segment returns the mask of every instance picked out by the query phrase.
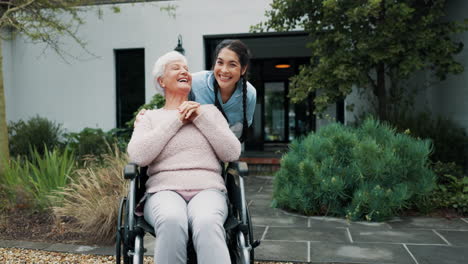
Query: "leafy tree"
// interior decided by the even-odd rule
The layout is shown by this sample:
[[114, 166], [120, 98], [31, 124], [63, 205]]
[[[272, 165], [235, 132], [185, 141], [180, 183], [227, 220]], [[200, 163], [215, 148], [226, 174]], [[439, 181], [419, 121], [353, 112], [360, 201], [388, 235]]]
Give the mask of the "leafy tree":
[[412, 73], [421, 70], [430, 70], [442, 81], [447, 75], [460, 73], [465, 69], [453, 57], [463, 49], [463, 44], [454, 39], [454, 34], [468, 30], [468, 22], [447, 21], [444, 12], [447, 0], [311, 0], [307, 1], [293, 0], [273, 0], [270, 10], [266, 11], [267, 20], [251, 27], [251, 31], [262, 31], [266, 30], [287, 31], [302, 29], [309, 33], [313, 40], [308, 45], [312, 52], [310, 65], [302, 66], [299, 73], [291, 79], [290, 96], [293, 102], [302, 101], [310, 92], [321, 91], [315, 99], [316, 111], [321, 113], [331, 103], [351, 93], [353, 85], [365, 89], [371, 89], [377, 100], [377, 112], [380, 120], [388, 120], [389, 114], [395, 111], [404, 89], [401, 81], [409, 78]]
[[[77, 37], [76, 32], [77, 27], [83, 23], [79, 13], [85, 9], [75, 7], [90, 3], [90, 0], [76, 0], [72, 1], [66, 0], [0, 0], [0, 34], [1, 40], [6, 40], [13, 39], [18, 33], [33, 42], [42, 42], [62, 56], [67, 54], [60, 47], [60, 38], [66, 36], [71, 38], [82, 47], [85, 48], [85, 43]], [[9, 160], [8, 139], [8, 134], [6, 120], [5, 100], [3, 78], [2, 58], [1, 56], [2, 52], [1, 41], [0, 42], [0, 160], [4, 159]], [[0, 168], [0, 174], [2, 173]]]

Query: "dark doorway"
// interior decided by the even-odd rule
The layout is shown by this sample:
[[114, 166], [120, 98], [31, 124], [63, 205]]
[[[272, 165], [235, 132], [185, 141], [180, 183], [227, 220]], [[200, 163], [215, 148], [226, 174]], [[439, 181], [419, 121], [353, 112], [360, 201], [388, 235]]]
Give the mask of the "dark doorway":
[[301, 58], [275, 59], [253, 59], [251, 62], [250, 82], [257, 88], [257, 102], [260, 106], [256, 111], [256, 115], [249, 138], [245, 145], [248, 150], [263, 150], [274, 149], [279, 146], [284, 145], [299, 137], [303, 136], [309, 132], [315, 130], [315, 120], [313, 100], [313, 95], [306, 98], [301, 102], [292, 104], [288, 96], [290, 83], [289, 79], [298, 73], [300, 65], [309, 63], [309, 57]]
[[133, 117], [134, 112], [138, 110], [139, 107], [145, 103], [145, 78], [144, 55], [144, 49], [124, 49], [120, 50], [115, 50], [116, 82], [116, 112], [117, 128], [124, 128], [126, 122], [130, 121]]

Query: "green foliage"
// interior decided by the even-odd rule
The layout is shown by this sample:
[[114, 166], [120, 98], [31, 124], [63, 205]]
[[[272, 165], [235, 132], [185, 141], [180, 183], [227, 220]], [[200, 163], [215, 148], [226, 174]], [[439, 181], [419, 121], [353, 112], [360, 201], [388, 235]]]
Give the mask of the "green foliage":
[[52, 192], [61, 188], [65, 187], [68, 182], [72, 171], [75, 165], [75, 161], [73, 153], [68, 150], [62, 151], [57, 149], [49, 150], [46, 148], [44, 154], [40, 154], [37, 150], [31, 148], [30, 160], [24, 160], [19, 157], [3, 163], [5, 167], [5, 176], [0, 181], [1, 185], [9, 204], [7, 206], [13, 207], [28, 208], [43, 210], [47, 208], [51, 205], [51, 200], [50, 196]]
[[165, 97], [160, 94], [156, 93], [152, 98], [150, 102], [139, 107], [137, 111], [134, 114], [134, 118], [129, 121], [125, 124], [129, 129], [133, 129], [135, 120], [138, 113], [143, 109], [154, 109], [161, 108], [164, 106], [165, 102]]
[[17, 122], [10, 122], [8, 127], [10, 152], [11, 156], [23, 156], [31, 158], [30, 148], [36, 149], [39, 154], [44, 154], [46, 149], [53, 149], [60, 146], [63, 132], [62, 125], [49, 120], [40, 116], [36, 116], [25, 122], [22, 119]]
[[[413, 72], [421, 70], [431, 70], [440, 79], [444, 79], [449, 72], [454, 74], [463, 72], [463, 67], [453, 56], [462, 50], [463, 44], [454, 40], [454, 34], [468, 30], [468, 19], [462, 23], [444, 20], [446, 0], [422, 1], [407, 0], [385, 1], [378, 0], [366, 1], [345, 0], [309, 1], [273, 0], [271, 7], [266, 13], [267, 21], [251, 27], [252, 31], [274, 30], [283, 31], [302, 29], [309, 33], [314, 42], [307, 44], [311, 51], [311, 64], [302, 66], [298, 75], [292, 78], [289, 95], [295, 103], [306, 98], [308, 94], [319, 91], [315, 99], [316, 112], [323, 112], [329, 104], [349, 94], [354, 85], [364, 89], [372, 89], [379, 102], [379, 117], [385, 120], [389, 105], [388, 95], [400, 90], [398, 80], [406, 80]], [[388, 76], [391, 81], [385, 81]]]
[[434, 150], [430, 157], [433, 162], [437, 162], [440, 161], [445, 163], [454, 162], [458, 165], [468, 169], [468, 136], [464, 128], [461, 127], [451, 120], [443, 117], [433, 117], [428, 113], [421, 113], [415, 116], [403, 115], [393, 118], [390, 122], [401, 131], [408, 131], [410, 135], [420, 138], [431, 139], [433, 143]]
[[77, 133], [69, 133], [65, 134], [66, 141], [67, 143], [67, 147], [71, 149], [76, 153], [79, 158], [82, 158], [88, 155], [92, 155], [98, 157], [104, 154], [109, 152], [109, 146], [113, 144], [117, 140], [109, 133], [105, 133], [102, 129], [96, 128], [84, 128], [83, 130]]
[[[0, 19], [0, 25], [1, 29], [9, 29], [13, 36], [3, 33], [0, 36], [3, 39], [7, 39], [14, 38], [14, 34], [19, 33], [34, 42], [41, 42], [46, 44], [60, 55], [69, 55], [66, 51], [60, 48], [60, 37], [66, 36], [69, 37], [83, 48], [85, 47], [85, 42], [78, 38], [76, 34], [76, 29], [85, 22], [81, 17], [81, 13], [86, 8], [76, 8], [81, 5], [89, 4], [92, 0], [78, 0], [74, 1], [62, 0], [16, 0], [12, 1], [1, 1], [9, 3], [0, 5], [0, 12], [2, 15]], [[68, 20], [63, 18], [68, 16]]]
[[438, 162], [434, 164], [433, 169], [438, 177], [437, 182], [438, 184], [429, 200], [430, 203], [433, 208], [452, 208], [461, 214], [468, 215], [468, 177], [464, 175], [460, 167], [453, 163], [446, 163]]
[[[76, 0], [72, 1], [66, 0], [5, 0], [0, 2], [0, 40], [10, 40], [15, 38], [18, 33], [34, 43], [40, 42], [53, 49], [62, 59], [66, 60], [65, 56], [74, 57], [70, 53], [61, 48], [62, 38], [67, 37], [77, 44], [90, 55], [90, 53], [85, 47], [85, 42], [76, 35], [77, 28], [84, 23], [80, 16], [85, 7], [77, 8], [78, 6], [90, 3], [92, 0]], [[0, 79], [0, 160], [9, 160], [9, 149], [8, 136], [5, 109], [5, 101], [3, 81], [3, 76]], [[3, 70], [0, 66], [0, 77]], [[3, 172], [0, 167], [0, 177]], [[0, 54], [1, 52], [1, 43], [0, 45]]]
[[66, 186], [70, 179], [71, 173], [75, 165], [75, 161], [73, 153], [66, 149], [63, 152], [56, 149], [50, 151], [46, 149], [45, 153], [41, 156], [36, 150], [32, 150], [33, 161], [28, 162], [30, 171], [29, 176], [29, 182], [32, 184], [35, 201], [39, 209], [47, 209], [50, 205], [50, 196], [52, 192]]
[[396, 133], [394, 129], [390, 127], [372, 119], [368, 119], [360, 126], [356, 128], [347, 127], [335, 123], [322, 128], [316, 133], [312, 133], [303, 139], [293, 141], [290, 145], [290, 151], [282, 158], [281, 167], [275, 177], [274, 184], [274, 204], [280, 207], [285, 208], [309, 215], [316, 214], [323, 214], [337, 216], [345, 216], [352, 220], [364, 219], [370, 221], [380, 221], [396, 215], [398, 211], [409, 205], [414, 201], [427, 196], [435, 186], [435, 176], [428, 166], [428, 158], [431, 151], [430, 141], [415, 139], [407, 135]]
[[29, 163], [23, 161], [19, 158], [13, 158], [8, 161], [4, 161], [1, 163], [4, 169], [3, 177], [0, 177], [0, 196], [3, 200], [0, 206], [1, 209], [21, 208], [29, 208], [33, 207], [32, 185], [29, 182], [29, 171], [30, 173]]

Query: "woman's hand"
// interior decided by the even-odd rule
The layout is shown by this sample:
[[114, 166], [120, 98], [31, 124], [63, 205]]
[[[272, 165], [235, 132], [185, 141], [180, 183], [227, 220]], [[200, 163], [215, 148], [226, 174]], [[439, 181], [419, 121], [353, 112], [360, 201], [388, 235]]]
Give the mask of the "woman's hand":
[[135, 127], [137, 123], [141, 120], [143, 116], [146, 111], [147, 110], [143, 108], [143, 109], [140, 110], [135, 119], [134, 123], [134, 127]]
[[190, 122], [194, 120], [200, 113], [200, 105], [198, 102], [190, 101], [184, 101], [178, 108], [180, 115], [180, 120], [184, 122]]

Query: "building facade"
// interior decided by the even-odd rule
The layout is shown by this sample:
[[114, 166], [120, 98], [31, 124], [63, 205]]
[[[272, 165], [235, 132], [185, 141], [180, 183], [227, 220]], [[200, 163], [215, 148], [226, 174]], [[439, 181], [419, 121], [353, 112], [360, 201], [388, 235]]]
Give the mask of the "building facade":
[[[100, 5], [87, 7], [87, 11], [83, 13], [86, 23], [79, 28], [78, 34], [87, 44], [85, 51], [70, 39], [63, 39], [62, 48], [71, 56], [66, 61], [43, 45], [30, 43], [20, 36], [10, 41], [3, 41], [4, 78], [8, 121], [26, 120], [36, 115], [40, 115], [61, 124], [69, 131], [79, 131], [86, 127], [100, 128], [106, 130], [123, 126], [138, 106], [150, 100], [155, 93], [150, 74], [154, 62], [161, 55], [177, 47], [179, 39], [189, 63], [190, 71], [195, 72], [211, 68], [213, 48], [224, 38], [237, 38], [243, 40], [252, 51], [252, 64], [250, 70], [250, 80], [257, 89], [258, 99], [250, 140], [246, 144], [247, 149], [260, 150], [279, 144], [286, 144], [293, 139], [327, 123], [328, 119], [316, 119], [313, 115], [312, 96], [300, 104], [292, 105], [287, 98], [289, 78], [297, 72], [299, 65], [309, 62], [310, 52], [305, 46], [309, 36], [303, 32], [250, 34], [249, 27], [265, 20], [264, 14], [272, 0], [245, 0], [231, 1], [209, 0], [181, 0], [177, 1], [119, 1], [115, 5], [104, 4], [111, 1], [99, 1]], [[468, 129], [468, 72], [427, 88], [427, 93], [419, 94], [417, 100], [420, 107], [429, 107], [434, 113], [450, 117]], [[332, 118], [344, 122], [352, 122], [358, 113], [345, 111], [347, 104], [359, 104], [363, 101], [354, 93], [344, 100], [330, 107], [328, 113]], [[459, 0], [450, 2], [449, 13], [458, 19], [464, 17], [463, 11], [468, 7], [468, 3]], [[417, 82], [428, 85], [428, 75], [422, 73]], [[467, 49], [459, 56], [464, 62], [468, 62]], [[460, 36], [466, 42], [468, 34]], [[285, 68], [277, 68], [281, 64], [290, 66]], [[119, 8], [119, 12], [112, 11], [115, 6]]]

